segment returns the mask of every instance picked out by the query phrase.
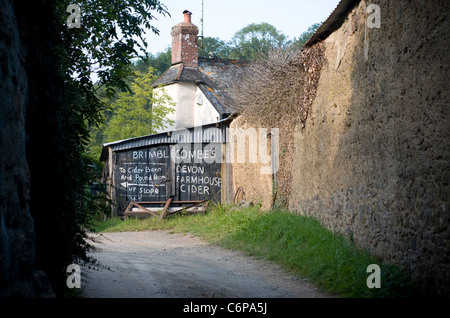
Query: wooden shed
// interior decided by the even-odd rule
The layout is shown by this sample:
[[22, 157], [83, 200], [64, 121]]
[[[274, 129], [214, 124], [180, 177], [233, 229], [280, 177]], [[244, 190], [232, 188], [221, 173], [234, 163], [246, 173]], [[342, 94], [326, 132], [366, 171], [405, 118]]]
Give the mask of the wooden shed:
[[171, 198], [173, 202], [207, 200], [218, 203], [225, 202], [233, 193], [233, 189], [227, 187], [230, 177], [230, 167], [225, 161], [227, 134], [227, 128], [231, 118], [211, 124], [167, 132], [108, 143], [103, 145], [102, 153], [100, 158], [104, 163], [103, 181], [107, 186], [108, 192], [113, 202], [112, 213], [116, 215], [123, 215], [130, 202], [163, 202]]

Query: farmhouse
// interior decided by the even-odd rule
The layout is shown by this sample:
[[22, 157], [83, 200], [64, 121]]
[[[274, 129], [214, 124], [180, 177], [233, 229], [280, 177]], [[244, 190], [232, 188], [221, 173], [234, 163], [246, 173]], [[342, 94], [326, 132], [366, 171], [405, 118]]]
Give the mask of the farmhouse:
[[174, 113], [169, 115], [169, 119], [173, 120], [174, 124], [167, 127], [164, 131], [189, 127], [200, 126], [228, 118], [233, 113], [232, 100], [227, 90], [241, 74], [249, 62], [234, 60], [228, 60], [202, 57], [198, 57], [198, 28], [191, 21], [191, 12], [185, 10], [184, 15], [184, 21], [172, 27], [172, 65], [154, 84], [156, 95], [159, 90], [164, 90], [176, 104]]
[[173, 120], [173, 124], [156, 134], [103, 144], [101, 160], [105, 161], [104, 179], [108, 186], [111, 197], [114, 201], [113, 214], [122, 215], [130, 202], [165, 201], [170, 198], [176, 201], [190, 201], [209, 200], [217, 202], [226, 202], [233, 194], [233, 190], [230, 186], [230, 167], [225, 161], [227, 130], [229, 124], [234, 117], [231, 98], [227, 92], [233, 81], [240, 76], [248, 63], [242, 61], [211, 58], [199, 58], [197, 39], [198, 29], [191, 21], [191, 12], [184, 11], [184, 21], [172, 27], [172, 66], [153, 84], [155, 95], [163, 90], [170, 96], [174, 103], [175, 110], [169, 119]]

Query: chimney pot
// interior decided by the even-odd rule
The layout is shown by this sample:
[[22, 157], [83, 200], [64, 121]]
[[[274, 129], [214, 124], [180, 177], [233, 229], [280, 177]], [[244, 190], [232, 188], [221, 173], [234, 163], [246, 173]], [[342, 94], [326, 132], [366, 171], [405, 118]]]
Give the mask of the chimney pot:
[[184, 12], [183, 10], [184, 18], [184, 22], [187, 23], [191, 23], [191, 17], [192, 13], [190, 11], [186, 10]]

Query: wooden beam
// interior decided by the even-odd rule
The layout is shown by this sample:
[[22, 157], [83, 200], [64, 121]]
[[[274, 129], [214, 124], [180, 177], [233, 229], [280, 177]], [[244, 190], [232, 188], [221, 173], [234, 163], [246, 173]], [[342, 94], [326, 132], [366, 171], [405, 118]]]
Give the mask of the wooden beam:
[[157, 221], [161, 221], [164, 217], [169, 207], [172, 200], [172, 198], [169, 198], [166, 203], [159, 217], [159, 220]]
[[200, 212], [202, 212], [206, 211], [206, 209], [209, 203], [209, 200], [202, 200], [204, 201], [200, 201], [196, 203], [194, 202], [196, 201], [190, 201], [195, 203], [194, 204], [190, 206], [180, 208], [179, 210], [174, 211], [170, 212], [171, 215], [174, 214], [181, 212], [184, 209], [188, 212], [194, 213], [194, 211], [187, 211], [187, 210], [203, 204], [206, 204]]
[[[172, 198], [170, 198], [166, 201], [140, 202], [130, 202], [124, 213], [125, 219], [129, 216], [151, 216], [158, 217], [158, 221], [161, 221], [164, 217], [178, 213], [182, 211], [183, 209], [190, 213], [200, 213], [205, 212], [209, 204], [209, 200], [183, 201], [172, 201]], [[158, 211], [152, 211], [149, 207], [145, 207], [142, 205], [149, 204], [164, 204], [163, 208], [160, 212]], [[179, 207], [179, 209], [174, 211], [168, 211], [169, 207], [174, 204], [188, 204], [186, 206]], [[189, 211], [189, 210], [202, 205], [204, 206], [197, 211]], [[133, 208], [139, 209], [133, 211]]]
[[[196, 200], [192, 201], [174, 201], [170, 203], [172, 204], [187, 204], [200, 203], [206, 201], [204, 200]], [[142, 205], [145, 204], [164, 204], [168, 201], [151, 201], [147, 202], [137, 202]], [[136, 203], [135, 201], [134, 203]]]

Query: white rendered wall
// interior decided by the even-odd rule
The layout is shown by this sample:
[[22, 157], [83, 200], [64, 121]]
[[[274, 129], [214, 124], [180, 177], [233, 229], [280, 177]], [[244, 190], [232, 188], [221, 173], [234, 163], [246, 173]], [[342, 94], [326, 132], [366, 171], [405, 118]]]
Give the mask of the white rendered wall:
[[[216, 122], [220, 119], [220, 115], [215, 109], [197, 85], [190, 83], [175, 83], [163, 87], [164, 91], [170, 96], [175, 104], [175, 113], [169, 114], [168, 118], [175, 121], [175, 124], [170, 126], [159, 132], [164, 132], [176, 129], [179, 129], [203, 125]], [[161, 92], [161, 88], [158, 88], [153, 91], [157, 94]]]
[[206, 97], [198, 86], [196, 86], [196, 94], [194, 102], [194, 126], [199, 126], [208, 124], [216, 122], [220, 120], [220, 115], [210, 102]]

